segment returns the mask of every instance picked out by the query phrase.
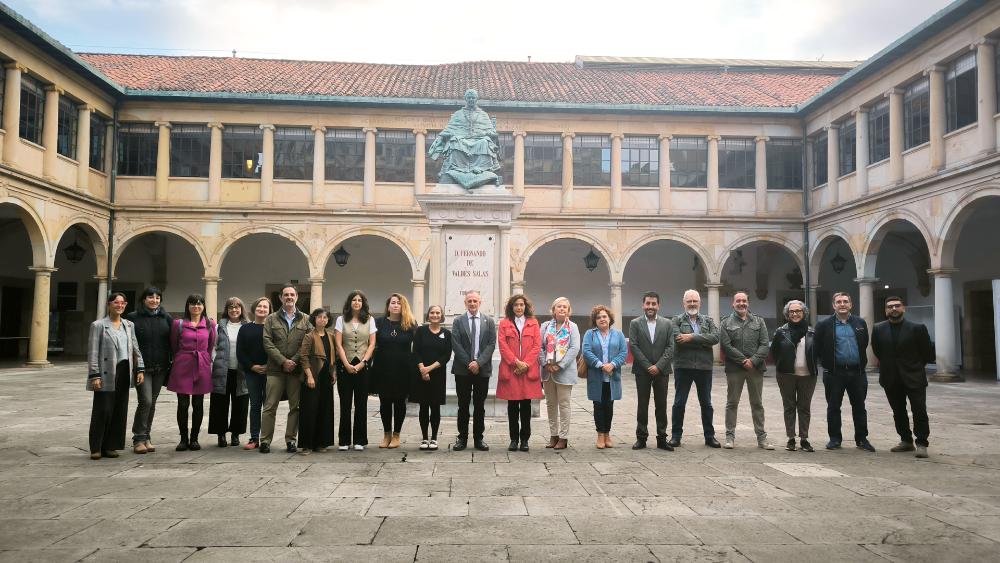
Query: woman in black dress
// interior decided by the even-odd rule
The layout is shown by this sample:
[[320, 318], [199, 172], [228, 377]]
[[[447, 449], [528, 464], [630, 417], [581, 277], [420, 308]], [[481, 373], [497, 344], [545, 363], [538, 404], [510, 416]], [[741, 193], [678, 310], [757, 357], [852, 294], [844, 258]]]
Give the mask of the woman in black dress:
[[[425, 314], [429, 324], [419, 327], [416, 331], [413, 348], [417, 362], [417, 371], [414, 375], [410, 389], [410, 402], [419, 403], [419, 421], [422, 433], [421, 450], [438, 450], [437, 437], [441, 419], [440, 406], [445, 404], [446, 366], [451, 357], [451, 332], [442, 326], [443, 311], [440, 306], [432, 305]], [[431, 428], [430, 440], [428, 440], [428, 424]]]
[[335, 348], [332, 331], [328, 330], [331, 315], [325, 308], [316, 308], [309, 317], [314, 330], [303, 338], [299, 355], [303, 373], [301, 382], [298, 444], [300, 454], [308, 455], [310, 451], [325, 452], [334, 442], [334, 410], [333, 387], [336, 378], [332, 368]]
[[409, 303], [405, 297], [397, 293], [392, 293], [386, 303], [386, 316], [377, 320], [376, 345], [374, 364], [375, 377], [373, 383], [380, 397], [380, 413], [385, 434], [379, 448], [398, 448], [400, 443], [400, 434], [406, 411], [406, 403], [409, 386], [416, 368], [416, 362], [412, 350], [412, 346], [416, 325]]

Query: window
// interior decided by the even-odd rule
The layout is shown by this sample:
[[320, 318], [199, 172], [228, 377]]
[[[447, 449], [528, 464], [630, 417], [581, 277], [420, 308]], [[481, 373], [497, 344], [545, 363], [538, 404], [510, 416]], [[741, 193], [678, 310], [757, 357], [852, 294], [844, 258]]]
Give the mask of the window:
[[828, 183], [828, 135], [826, 131], [821, 131], [812, 138], [812, 170], [813, 188]]
[[40, 83], [24, 73], [21, 78], [21, 87], [20, 110], [19, 133], [20, 137], [37, 144], [41, 144], [44, 110], [45, 93]]
[[839, 156], [839, 176], [843, 176], [856, 170], [856, 123], [853, 118], [842, 123], [839, 130], [838, 142]]
[[313, 161], [314, 133], [307, 127], [276, 127], [274, 135], [274, 165], [273, 178], [278, 179], [312, 180]]
[[910, 85], [906, 88], [904, 95], [904, 148], [909, 149], [920, 145], [929, 142], [929, 117], [930, 113], [929, 98], [929, 80], [925, 78]]
[[383, 182], [414, 182], [415, 140], [414, 134], [409, 131], [389, 131], [376, 132], [375, 161], [376, 181]]
[[670, 141], [671, 187], [707, 187], [707, 140], [702, 137], [675, 137]]
[[72, 100], [64, 96], [60, 96], [58, 103], [57, 128], [57, 153], [72, 159], [76, 159], [77, 141], [78, 112], [76, 107]]
[[146, 123], [122, 123], [119, 128], [118, 135], [118, 158], [117, 173], [124, 176], [155, 176], [158, 145], [158, 128], [152, 124]]
[[[263, 146], [263, 131], [259, 126], [251, 125], [225, 125], [222, 134], [222, 178], [259, 178], [261, 174]], [[250, 162], [250, 167], [246, 164]]]
[[976, 52], [971, 52], [953, 62], [949, 66], [946, 72], [945, 93], [948, 132], [961, 128], [976, 121], [977, 117], [977, 89]]
[[577, 135], [573, 140], [573, 181], [575, 185], [594, 186], [605, 186], [610, 185], [610, 172], [611, 156], [610, 137], [606, 135]]
[[502, 182], [506, 185], [513, 185], [514, 179], [514, 168], [515, 148], [514, 137], [512, 133], [499, 133], [498, 137], [502, 159], [501, 178]]
[[528, 134], [525, 139], [525, 183], [531, 185], [562, 185], [562, 143], [560, 135], [542, 134]]
[[655, 137], [625, 136], [622, 142], [622, 186], [659, 186], [659, 140]]
[[207, 178], [209, 174], [209, 169], [211, 134], [209, 129], [206, 125], [186, 124], [174, 124], [170, 132], [170, 177], [184, 177]]
[[872, 108], [869, 115], [868, 131], [869, 149], [869, 164], [873, 164], [881, 161], [889, 157], [889, 137], [890, 133], [889, 110], [889, 104], [888, 100], [884, 100], [875, 104]]
[[719, 186], [723, 188], [755, 188], [755, 141], [751, 138], [724, 138], [719, 141]]
[[93, 111], [90, 115], [90, 144], [89, 167], [102, 172], [105, 172], [105, 162], [107, 135], [107, 122]]
[[418, 157], [425, 159], [425, 182], [430, 183], [438, 183], [440, 171], [444, 158], [442, 155], [437, 161], [431, 159], [428, 155], [428, 150], [433, 143], [437, 136], [437, 132], [429, 131], [425, 137], [425, 144], [423, 150], [423, 155]]
[[362, 130], [350, 129], [328, 129], [325, 138], [326, 179], [340, 181], [364, 181], [364, 172], [365, 134]]
[[78, 282], [58, 282], [56, 293], [56, 311], [62, 312], [69, 311], [73, 311], [77, 310], [77, 304]]
[[767, 189], [802, 189], [803, 185], [802, 178], [802, 163], [803, 153], [801, 140], [794, 138], [773, 138], [767, 141], [766, 149]]

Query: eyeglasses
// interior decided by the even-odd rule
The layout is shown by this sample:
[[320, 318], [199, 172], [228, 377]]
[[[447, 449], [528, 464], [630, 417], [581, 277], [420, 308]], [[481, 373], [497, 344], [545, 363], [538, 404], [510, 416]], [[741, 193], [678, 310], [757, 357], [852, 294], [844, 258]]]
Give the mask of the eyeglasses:
[[228, 306], [229, 311], [230, 310], [239, 310], [243, 308], [239, 305], [232, 305]]
[[789, 315], [793, 315], [797, 314], [800, 315], [804, 314], [804, 311], [802, 310], [789, 310], [788, 313]]
[[892, 304], [886, 305], [887, 310], [888, 309], [899, 309], [904, 307], [904, 305], [900, 303], [896, 303], [898, 304]]

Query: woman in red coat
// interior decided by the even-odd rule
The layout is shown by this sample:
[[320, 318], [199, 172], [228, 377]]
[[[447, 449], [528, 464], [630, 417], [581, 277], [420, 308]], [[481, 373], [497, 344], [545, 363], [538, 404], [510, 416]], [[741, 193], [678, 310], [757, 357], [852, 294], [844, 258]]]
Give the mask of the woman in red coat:
[[496, 397], [508, 401], [508, 411], [510, 440], [509, 451], [529, 451], [531, 408], [531, 400], [543, 398], [538, 359], [540, 351], [541, 339], [539, 324], [535, 318], [530, 300], [522, 294], [512, 295], [505, 305], [505, 316], [500, 322], [498, 328], [498, 344], [501, 357]]

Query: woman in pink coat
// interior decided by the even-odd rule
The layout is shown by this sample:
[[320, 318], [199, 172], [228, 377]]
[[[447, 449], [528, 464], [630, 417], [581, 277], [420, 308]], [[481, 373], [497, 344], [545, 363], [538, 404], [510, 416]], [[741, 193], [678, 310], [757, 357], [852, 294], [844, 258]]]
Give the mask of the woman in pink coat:
[[508, 411], [510, 440], [509, 451], [529, 451], [531, 408], [531, 400], [543, 398], [540, 374], [539, 358], [541, 338], [539, 324], [535, 318], [530, 300], [522, 294], [512, 295], [505, 305], [505, 316], [500, 322], [498, 328], [498, 344], [501, 357], [496, 397], [508, 401]]
[[[198, 436], [203, 417], [203, 405], [204, 395], [213, 391], [212, 372], [212, 352], [215, 347], [217, 337], [216, 324], [205, 315], [204, 297], [194, 293], [187, 298], [183, 319], [174, 320], [171, 330], [171, 347], [173, 351], [173, 359], [167, 389], [176, 393], [178, 399], [177, 420], [181, 438], [176, 451], [199, 450]], [[189, 434], [188, 427], [188, 407], [192, 409], [191, 429]]]

